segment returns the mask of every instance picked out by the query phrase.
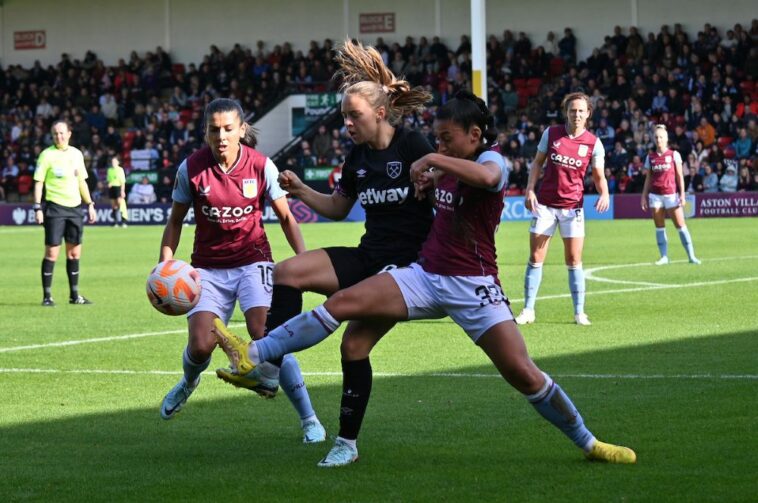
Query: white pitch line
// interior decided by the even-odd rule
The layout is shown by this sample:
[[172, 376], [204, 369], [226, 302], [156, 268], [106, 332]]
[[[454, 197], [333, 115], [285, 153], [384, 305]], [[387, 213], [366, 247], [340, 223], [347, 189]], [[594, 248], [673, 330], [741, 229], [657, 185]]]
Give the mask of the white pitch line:
[[[12, 347], [0, 348], [0, 353], [20, 351], [53, 347], [57, 347], [104, 342], [134, 339], [148, 337], [174, 334], [187, 332], [187, 328], [174, 330], [165, 331], [130, 334], [119, 336], [114, 336], [94, 338], [55, 342], [22, 346], [16, 346]], [[243, 326], [245, 324], [232, 324], [228, 326], [233, 328]]]
[[[556, 378], [595, 379], [642, 380], [671, 379], [688, 380], [706, 379], [727, 380], [758, 380], [758, 375], [752, 374], [652, 374], [647, 375], [643, 374], [550, 374]], [[171, 376], [182, 375], [182, 371], [140, 370], [79, 369], [68, 370], [33, 368], [0, 368], [0, 373], [58, 374], [139, 375]], [[502, 378], [498, 373], [462, 373], [440, 372], [423, 374], [375, 372], [374, 377], [395, 377], [406, 378], [415, 377], [422, 378], [426, 377], [443, 378]], [[342, 377], [342, 372], [304, 372], [303, 375], [307, 377]], [[205, 371], [205, 375], [215, 375], [214, 371]]]
[[[658, 290], [684, 288], [692, 288], [696, 287], [717, 285], [735, 283], [757, 281], [758, 277], [747, 277], [728, 280], [721, 280], [671, 285], [652, 286], [635, 288], [631, 288], [596, 291], [587, 291], [584, 295], [600, 295]], [[571, 293], [566, 294], [560, 294], [537, 297], [537, 300], [545, 300], [571, 298]], [[524, 302], [523, 298], [519, 299], [508, 299], [512, 302]]]
[[[601, 282], [623, 284], [649, 286], [659, 287], [662, 286], [668, 286], [668, 284], [621, 280], [602, 277], [593, 274], [599, 271], [617, 269], [647, 266], [653, 266], [656, 264], [649, 262], [639, 263], [601, 266], [587, 269], [585, 271], [586, 279]], [[734, 256], [705, 259], [708, 262], [725, 261], [749, 259], [753, 259], [758, 258], [758, 254], [751, 256]], [[676, 260], [670, 262], [671, 264], [682, 263], [687, 263], [689, 260]]]
[[[141, 333], [107, 337], [65, 341], [31, 345], [0, 348], [0, 353], [12, 352], [36, 349], [113, 341], [124, 340], [181, 333], [187, 329], [169, 331]], [[637, 292], [655, 290], [697, 287], [744, 282], [757, 281], [758, 277], [746, 277], [727, 280], [721, 280], [683, 284], [661, 285], [652, 284], [637, 288], [631, 288], [597, 291], [587, 291], [585, 295], [600, 295]], [[571, 293], [539, 296], [537, 300], [550, 300], [570, 298]], [[707, 259], [709, 261], [719, 261], [758, 258], [757, 256], [742, 256]], [[637, 263], [612, 266], [602, 266], [603, 269], [635, 267], [653, 264], [649, 263]], [[525, 302], [523, 298], [508, 299], [512, 302]], [[231, 328], [246, 326], [243, 324], [232, 324]], [[588, 271], [602, 269], [595, 268]]]
[[656, 287], [663, 287], [668, 286], [667, 284], [635, 281], [620, 280], [605, 278], [597, 276], [592, 275], [592, 270], [587, 270], [585, 275], [586, 280], [591, 280], [601, 282], [616, 284], [632, 285], [636, 285]]
[[[108, 337], [76, 340], [56, 342], [23, 346], [0, 348], [0, 353], [12, 352], [53, 347], [57, 347], [93, 343], [133, 339], [147, 337], [183, 333], [187, 329], [168, 331], [142, 333]], [[696, 287], [735, 283], [757, 281], [758, 277], [748, 277], [728, 280], [722, 280], [673, 285], [649, 286], [645, 287], [620, 289], [597, 291], [588, 291], [585, 295], [600, 295], [624, 293], [669, 289], [684, 288], [692, 288]], [[572, 294], [568, 293], [566, 294], [560, 294], [539, 296], [537, 300], [550, 300], [570, 298]], [[522, 302], [526, 299], [520, 298], [509, 299], [510, 302]], [[231, 328], [246, 326], [244, 324], [230, 325]]]

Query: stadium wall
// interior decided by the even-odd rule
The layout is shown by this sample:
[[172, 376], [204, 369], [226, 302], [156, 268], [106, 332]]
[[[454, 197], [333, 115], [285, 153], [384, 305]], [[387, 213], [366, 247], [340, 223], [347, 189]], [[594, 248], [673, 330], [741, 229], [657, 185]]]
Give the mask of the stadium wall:
[[[141, 54], [160, 46], [171, 53], [175, 61], [185, 63], [200, 62], [212, 43], [228, 50], [235, 42], [254, 49], [257, 39], [266, 42], [269, 49], [275, 44], [290, 41], [296, 50], [307, 50], [310, 41], [330, 38], [337, 41], [347, 34], [371, 43], [382, 35], [386, 40], [402, 42], [406, 36], [437, 35], [454, 50], [461, 36], [470, 32], [469, 0], [384, 0], [379, 4], [372, 0], [286, 0], [281, 2], [236, 0], [214, 3], [203, 0], [54, 0], [5, 0], [0, 3], [0, 64], [31, 66], [37, 59], [44, 65], [57, 63], [63, 51], [75, 58], [82, 58], [87, 50], [94, 50], [106, 65], [113, 65], [134, 50]], [[505, 29], [525, 32], [535, 45], [542, 43], [548, 31], [553, 31], [559, 39], [565, 27], [571, 27], [577, 37], [579, 58], [587, 57], [594, 47], [599, 47], [615, 25], [626, 27], [637, 24], [644, 32], [659, 30], [661, 25], [679, 23], [692, 35], [707, 22], [723, 30], [740, 21], [746, 27], [756, 15], [754, 0], [734, 0], [719, 6], [704, 0], [583, 0], [579, 9], [576, 2], [557, 2], [553, 0], [503, 1], [490, 0], [487, 4], [487, 31], [500, 37]], [[360, 34], [359, 15], [370, 13], [394, 13], [395, 32]], [[45, 31], [45, 48], [15, 49], [14, 34], [23, 31]]]
[[[758, 192], [741, 192], [739, 193], [701, 193], [688, 195], [685, 210], [685, 217], [758, 217]], [[612, 196], [609, 210], [604, 213], [597, 212], [594, 208], [598, 195], [585, 195], [585, 219], [590, 220], [601, 220], [639, 218], [650, 218], [650, 214], [642, 211], [640, 207], [640, 194], [617, 194]], [[130, 205], [128, 211], [130, 225], [165, 225], [170, 214], [171, 204], [152, 204], [150, 205]], [[0, 204], [0, 226], [4, 225], [13, 226], [36, 225], [32, 204]], [[500, 221], [531, 221], [532, 215], [525, 207], [523, 197], [505, 197], [505, 204]], [[321, 222], [331, 221], [321, 217], [299, 200], [292, 200], [289, 205], [297, 220], [302, 223]], [[109, 205], [97, 205], [96, 210], [96, 225], [114, 225], [112, 211]], [[345, 220], [349, 222], [360, 222], [365, 220], [365, 213], [360, 205], [355, 205]], [[265, 223], [278, 221], [271, 207], [266, 207], [262, 219]], [[192, 207], [184, 221], [189, 224], [194, 224], [194, 213]]]

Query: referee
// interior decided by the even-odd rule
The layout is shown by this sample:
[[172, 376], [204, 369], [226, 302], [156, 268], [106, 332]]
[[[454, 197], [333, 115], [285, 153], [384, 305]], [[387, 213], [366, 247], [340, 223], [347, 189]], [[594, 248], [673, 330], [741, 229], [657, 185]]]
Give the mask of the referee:
[[114, 155], [111, 159], [111, 165], [107, 170], [107, 183], [109, 195], [111, 202], [112, 214], [114, 221], [114, 227], [127, 227], [127, 224], [123, 221], [123, 217], [121, 209], [125, 201], [125, 186], [126, 182], [124, 169], [120, 165], [118, 156]]
[[[88, 206], [88, 215], [89, 223], [94, 223], [96, 218], [94, 206], [86, 181], [87, 175], [81, 151], [69, 145], [71, 130], [68, 124], [61, 119], [53, 123], [51, 131], [54, 144], [43, 151], [38, 158], [36, 170], [34, 174], [34, 207], [35, 219], [38, 224], [44, 224], [45, 234], [45, 253], [42, 263], [43, 306], [51, 307], [55, 306], [51, 293], [51, 289], [54, 266], [58, 256], [62, 238], [66, 243], [66, 266], [70, 289], [70, 304], [92, 304], [92, 302], [80, 295], [78, 290], [79, 264], [83, 231], [83, 220], [80, 208], [83, 200]], [[44, 187], [45, 202], [44, 211], [41, 204]]]

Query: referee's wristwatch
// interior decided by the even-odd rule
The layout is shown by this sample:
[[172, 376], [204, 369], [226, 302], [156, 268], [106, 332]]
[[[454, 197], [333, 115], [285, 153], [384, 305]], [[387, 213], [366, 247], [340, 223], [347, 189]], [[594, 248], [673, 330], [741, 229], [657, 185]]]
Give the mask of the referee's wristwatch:
[[34, 203], [33, 205], [33, 209], [35, 212], [38, 211], [42, 211], [41, 204], [42, 203]]

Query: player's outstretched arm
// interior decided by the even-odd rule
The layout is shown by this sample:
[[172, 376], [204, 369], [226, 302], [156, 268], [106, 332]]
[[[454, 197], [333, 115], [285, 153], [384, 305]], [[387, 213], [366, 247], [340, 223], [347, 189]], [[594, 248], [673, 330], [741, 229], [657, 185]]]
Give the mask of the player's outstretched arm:
[[465, 183], [474, 187], [489, 188], [497, 186], [499, 184], [502, 174], [500, 168], [493, 162], [488, 162], [480, 163], [470, 160], [457, 158], [437, 153], [429, 153], [416, 161], [412, 164], [410, 174], [411, 180], [415, 182], [419, 180], [422, 174], [427, 172], [432, 168], [455, 176]]
[[286, 170], [280, 173], [278, 180], [281, 187], [292, 195], [296, 197], [320, 215], [333, 220], [343, 220], [348, 214], [354, 203], [351, 199], [347, 198], [336, 192], [329, 194], [324, 194], [316, 191], [302, 182], [296, 174], [288, 170]]
[[283, 232], [290, 246], [296, 255], [306, 251], [304, 240], [298, 223], [290, 210], [286, 197], [280, 197], [272, 202], [272, 207], [279, 220]]

